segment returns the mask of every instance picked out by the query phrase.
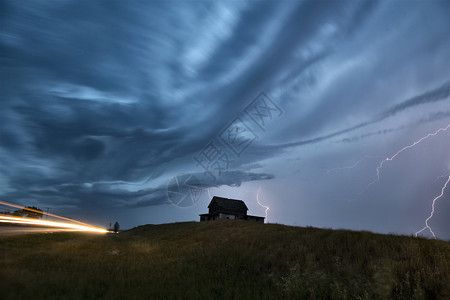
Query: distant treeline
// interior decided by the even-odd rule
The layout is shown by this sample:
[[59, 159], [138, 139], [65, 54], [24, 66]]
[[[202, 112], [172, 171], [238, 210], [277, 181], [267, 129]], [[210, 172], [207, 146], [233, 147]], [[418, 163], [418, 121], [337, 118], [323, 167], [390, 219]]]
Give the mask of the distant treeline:
[[23, 208], [15, 210], [12, 212], [4, 211], [6, 212], [0, 212], [0, 214], [6, 215], [10, 215], [14, 216], [23, 217], [34, 218], [39, 219], [43, 217], [43, 210], [40, 209], [34, 206], [27, 206]]

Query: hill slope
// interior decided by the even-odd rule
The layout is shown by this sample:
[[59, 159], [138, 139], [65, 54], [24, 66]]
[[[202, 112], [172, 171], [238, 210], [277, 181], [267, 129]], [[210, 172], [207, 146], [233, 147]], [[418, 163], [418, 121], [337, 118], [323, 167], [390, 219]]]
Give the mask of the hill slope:
[[357, 298], [364, 299], [444, 299], [450, 297], [450, 242], [428, 240], [401, 236], [379, 235], [366, 232], [339, 231], [227, 220], [227, 221], [181, 223], [143, 226], [119, 234], [97, 235], [73, 233], [41, 234], [0, 238], [0, 288], [3, 299], [32, 298], [127, 298], [246, 298], [353, 299]]

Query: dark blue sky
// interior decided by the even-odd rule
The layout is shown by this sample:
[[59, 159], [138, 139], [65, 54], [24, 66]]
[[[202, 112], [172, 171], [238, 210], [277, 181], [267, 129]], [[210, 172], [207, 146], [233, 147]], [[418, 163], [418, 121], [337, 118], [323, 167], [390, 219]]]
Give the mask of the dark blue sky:
[[[198, 214], [206, 212], [210, 194], [246, 201], [250, 214], [265, 215], [265, 209], [256, 202], [258, 189], [260, 203], [269, 206], [268, 221], [294, 225], [368, 230], [385, 233], [413, 234], [424, 226], [434, 197], [439, 195], [450, 173], [450, 130], [443, 131], [400, 153], [394, 160], [384, 163], [377, 181], [377, 166], [387, 157], [424, 136], [450, 124], [450, 1], [74, 1], [1, 1], [0, 9], [0, 199], [18, 204], [50, 208], [51, 212], [104, 226], [117, 220], [125, 228], [142, 224], [198, 220]], [[450, 192], [448, 188], [436, 203], [434, 216], [428, 223], [439, 238], [450, 239]], [[187, 198], [173, 193], [175, 179], [197, 178], [192, 186], [180, 190]], [[204, 173], [205, 162], [211, 173]]]

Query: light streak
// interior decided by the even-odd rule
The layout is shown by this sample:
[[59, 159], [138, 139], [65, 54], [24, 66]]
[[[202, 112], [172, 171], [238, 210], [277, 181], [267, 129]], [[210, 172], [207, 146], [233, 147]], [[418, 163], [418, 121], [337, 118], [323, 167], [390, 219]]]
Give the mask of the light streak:
[[443, 197], [445, 189], [446, 189], [450, 181], [450, 176], [449, 176], [446, 182], [443, 187], [442, 186], [441, 192], [438, 196], [433, 199], [432, 204], [432, 208], [431, 212], [429, 216], [425, 221], [425, 227], [415, 233], [415, 234], [417, 238], [418, 234], [427, 229], [428, 229], [433, 236], [434, 239], [437, 239], [436, 238], [435, 234], [430, 226], [429, 227], [428, 221], [433, 217], [435, 210], [435, 204], [438, 199], [442, 197]]
[[377, 178], [373, 181], [369, 183], [363, 191], [358, 194], [358, 197], [366, 191], [369, 187], [375, 183], [380, 180], [380, 171], [383, 166], [386, 162], [394, 160], [398, 155], [404, 151], [413, 147], [425, 140], [440, 133], [440, 132], [448, 130], [450, 128], [450, 124], [445, 127], [440, 128], [436, 131], [434, 133], [430, 133], [411, 144], [407, 146], [404, 147], [398, 151], [392, 156], [391, 157], [387, 157], [383, 160], [380, 163], [376, 169]]
[[355, 167], [365, 160], [368, 159], [383, 158], [380, 156], [365, 156], [353, 164], [348, 166], [332, 168], [333, 169], [327, 170], [326, 174], [327, 173], [328, 174], [335, 171], [340, 170], [351, 169]]
[[72, 219], [64, 217], [49, 213], [43, 213], [42, 211], [24, 207], [14, 204], [3, 201], [0, 201], [0, 205], [3, 205], [37, 213], [68, 221], [72, 223], [56, 221], [41, 220], [34, 218], [19, 217], [6, 215], [0, 215], [0, 223], [13, 223], [44, 226], [60, 228], [65, 228], [74, 229], [82, 231], [98, 232], [102, 232], [104, 233], [108, 232], [107, 230], [99, 227], [94, 226]]
[[[29, 211], [34, 212], [41, 214], [44, 212], [30, 208], [28, 208], [10, 203], [3, 201], [0, 200], [0, 205], [4, 205], [17, 208], [22, 209]], [[61, 219], [87, 226], [91, 226], [90, 225], [79, 221], [64, 217], [49, 213], [46, 213], [47, 216], [50, 216]]]
[[88, 226], [63, 222], [42, 220], [31, 218], [17, 217], [2, 215], [0, 215], [0, 222], [5, 223], [25, 224], [30, 225], [49, 226], [47, 227], [63, 228], [74, 229], [82, 231], [96, 232], [101, 233], [105, 233], [109, 232], [105, 229], [88, 225]]
[[256, 197], [257, 202], [261, 207], [265, 208], [265, 215], [266, 223], [268, 223], [268, 212], [270, 208], [269, 207], [264, 205], [260, 203], [259, 197], [259, 193], [260, 193], [261, 188], [260, 186], [257, 192]]

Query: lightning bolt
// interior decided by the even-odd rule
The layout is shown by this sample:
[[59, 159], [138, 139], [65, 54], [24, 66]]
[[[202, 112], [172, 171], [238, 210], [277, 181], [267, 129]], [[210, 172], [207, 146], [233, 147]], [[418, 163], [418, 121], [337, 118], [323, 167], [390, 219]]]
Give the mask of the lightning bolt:
[[443, 187], [442, 186], [441, 192], [438, 196], [433, 199], [432, 204], [432, 208], [431, 212], [429, 216], [425, 221], [425, 227], [415, 233], [415, 234], [417, 238], [418, 234], [427, 229], [430, 231], [433, 236], [434, 239], [436, 239], [435, 233], [432, 230], [428, 223], [429, 220], [433, 217], [435, 209], [435, 204], [438, 199], [442, 197], [443, 197], [445, 189], [446, 189], [450, 181], [450, 176], [448, 176], [448, 178], [446, 182]]
[[[393, 160], [404, 151], [405, 151], [417, 145], [423, 141], [440, 133], [446, 131], [450, 128], [450, 124], [445, 127], [440, 128], [434, 132], [428, 134], [416, 141], [411, 144], [404, 147], [399, 150], [391, 157], [387, 157], [381, 161], [376, 169], [376, 174], [377, 176], [375, 180], [369, 183], [367, 187], [363, 191], [359, 193], [357, 197], [364, 193], [368, 188], [379, 180], [380, 180], [380, 172], [384, 164], [385, 163]], [[443, 196], [446, 188], [450, 181], [450, 175], [445, 175], [449, 177], [446, 182], [442, 188], [440, 195], [434, 198], [432, 202], [432, 209], [429, 217], [425, 221], [425, 227], [415, 233], [416, 236], [424, 230], [428, 229], [434, 238], [436, 239], [436, 237], [430, 226], [428, 225], [428, 221], [433, 217], [435, 209], [435, 204], [437, 200]]]
[[353, 164], [348, 166], [332, 168], [333, 169], [327, 170], [326, 174], [327, 173], [328, 174], [335, 171], [340, 170], [351, 169], [355, 167], [365, 160], [368, 159], [383, 158], [380, 156], [365, 156]]
[[441, 179], [442, 178], [446, 178], [444, 177], [450, 176], [450, 170], [447, 171], [441, 175], [436, 178], [435, 183]]
[[376, 173], [377, 177], [374, 181], [370, 182], [364, 190], [358, 194], [357, 198], [365, 192], [369, 187], [375, 183], [380, 180], [380, 171], [385, 163], [393, 160], [404, 151], [413, 147], [425, 140], [431, 137], [435, 136], [441, 132], [448, 130], [450, 128], [450, 124], [445, 127], [441, 128], [440, 128], [436, 131], [434, 133], [430, 133], [411, 144], [407, 146], [404, 147], [398, 151], [392, 156], [391, 157], [387, 157], [379, 163], [378, 167], [376, 169]]
[[210, 199], [212, 199], [210, 192], [210, 188], [207, 189], [207, 190], [209, 198]]
[[256, 197], [257, 202], [261, 207], [265, 208], [265, 215], [266, 223], [268, 223], [268, 212], [270, 209], [269, 207], [264, 205], [260, 203], [259, 196], [259, 192], [260, 194], [261, 187], [259, 187], [257, 192]]

